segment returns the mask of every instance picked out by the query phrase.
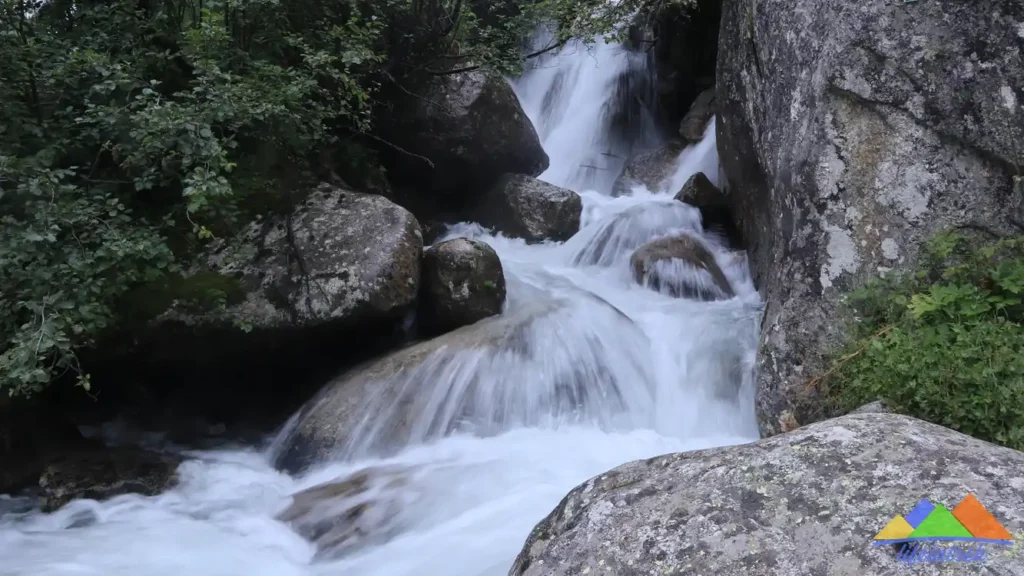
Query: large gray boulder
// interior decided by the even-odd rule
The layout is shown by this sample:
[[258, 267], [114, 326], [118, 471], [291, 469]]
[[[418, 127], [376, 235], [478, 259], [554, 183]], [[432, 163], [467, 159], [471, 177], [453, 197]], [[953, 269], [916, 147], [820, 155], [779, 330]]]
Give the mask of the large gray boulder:
[[855, 3], [837, 0], [724, 0], [717, 71], [718, 147], [736, 217], [749, 249], [755, 282], [766, 300], [757, 402], [761, 432], [769, 435], [822, 417], [819, 401], [806, 392], [805, 382], [827, 370], [827, 353], [842, 339], [843, 330], [835, 312], [842, 296], [870, 276], [914, 265], [922, 240], [943, 229], [970, 225], [1006, 234], [1011, 231], [1011, 176], [1024, 161], [1024, 36], [1024, 9], [1018, 0], [889, 2], [880, 0]]
[[417, 220], [408, 211], [380, 196], [353, 192], [330, 186], [322, 186], [312, 192], [289, 216], [251, 224], [241, 239], [225, 243], [208, 257], [209, 268], [221, 275], [239, 278], [245, 293], [244, 300], [212, 315], [174, 315], [182, 321], [199, 323], [229, 319], [259, 328], [306, 327], [335, 323], [353, 325], [357, 322], [386, 318], [405, 311], [415, 302], [419, 285], [422, 236]]
[[505, 280], [500, 259], [494, 249], [482, 242], [463, 238], [457, 238], [434, 245], [424, 252], [421, 298], [419, 314], [421, 323], [428, 332], [443, 333], [501, 313], [506, 294]]
[[[131, 318], [147, 319], [123, 346], [111, 347], [113, 358], [105, 363], [123, 381], [146, 382], [146, 386], [119, 386], [124, 403], [148, 407], [157, 414], [166, 412], [170, 423], [197, 415], [216, 421], [258, 418], [271, 422], [287, 415], [311, 391], [307, 388], [341, 367], [397, 342], [417, 301], [423, 240], [417, 221], [409, 211], [379, 196], [357, 193], [325, 185], [309, 193], [286, 215], [264, 218], [251, 224], [237, 237], [215, 241], [196, 267], [183, 276], [141, 288], [128, 297]], [[112, 398], [113, 390], [105, 390], [104, 397]]]
[[378, 127], [392, 145], [381, 149], [391, 181], [414, 192], [408, 205], [419, 213], [441, 209], [460, 210], [473, 202], [481, 191], [486, 191], [501, 174], [511, 172], [537, 176], [548, 167], [549, 161], [533, 126], [508, 83], [499, 76], [489, 76], [478, 70], [435, 77], [428, 85], [400, 94], [396, 109], [380, 120]]
[[[1018, 479], [1024, 475], [1024, 454], [909, 417], [886, 414], [862, 414], [826, 421], [755, 443], [662, 456], [622, 465], [575, 488], [532, 532], [510, 571], [509, 576], [695, 574], [730, 576], [827, 574], [841, 576], [897, 574], [909, 569], [891, 546], [872, 547], [873, 537], [897, 515], [906, 516], [923, 498], [951, 510], [970, 493], [1013, 535], [1024, 531], [1024, 495]], [[1016, 549], [991, 544], [985, 563], [916, 564], [914, 574], [1024, 574], [1024, 560]], [[930, 548], [949, 548], [944, 544], [928, 544]]]
[[524, 174], [504, 174], [481, 200], [476, 211], [478, 221], [510, 236], [522, 238], [532, 243], [548, 240], [561, 241], [569, 240], [579, 229], [582, 210], [582, 200], [574, 191], [551, 184]]

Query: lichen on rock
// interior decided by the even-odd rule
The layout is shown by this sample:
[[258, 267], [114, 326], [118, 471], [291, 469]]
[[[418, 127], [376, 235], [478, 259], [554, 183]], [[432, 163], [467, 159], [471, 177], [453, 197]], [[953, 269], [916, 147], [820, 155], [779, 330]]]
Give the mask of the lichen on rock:
[[[621, 465], [578, 486], [532, 531], [508, 575], [513, 576], [564, 576], [582, 574], [715, 574], [723, 576], [827, 574], [849, 576], [894, 574], [910, 568], [898, 559], [894, 546], [872, 546], [872, 539], [894, 516], [907, 514], [923, 497], [951, 509], [971, 493], [1015, 536], [1024, 530], [1024, 497], [1019, 480], [1024, 474], [1024, 455], [920, 420], [891, 414], [871, 413], [841, 417], [750, 444], [667, 455]], [[1024, 575], [1024, 559], [1017, 548], [990, 545], [983, 569], [1000, 574]], [[981, 566], [972, 563], [916, 564], [912, 571], [924, 574], [975, 574]]]

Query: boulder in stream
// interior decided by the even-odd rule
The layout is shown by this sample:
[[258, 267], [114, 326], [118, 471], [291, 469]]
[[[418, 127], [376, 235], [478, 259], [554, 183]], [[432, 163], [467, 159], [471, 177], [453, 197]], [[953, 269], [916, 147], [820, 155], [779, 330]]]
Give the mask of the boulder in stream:
[[[1017, 480], [1024, 476], [1024, 454], [909, 417], [886, 414], [863, 414], [841, 417], [750, 444], [666, 455], [626, 464], [591, 479], [571, 491], [551, 513], [534, 528], [508, 575], [513, 576], [563, 576], [583, 574], [712, 574], [724, 576], [825, 574], [851, 576], [904, 573], [911, 565], [897, 559], [899, 546], [872, 546], [872, 540], [894, 517], [905, 516], [923, 499], [951, 510], [971, 495], [1013, 535], [1024, 531], [1024, 495]], [[924, 574], [1024, 574], [1024, 562], [1017, 547], [985, 545], [986, 562], [916, 564], [912, 570]], [[928, 549], [948, 549], [949, 544], [925, 543]]]
[[692, 143], [698, 142], [702, 139], [709, 121], [714, 117], [715, 108], [715, 88], [711, 87], [700, 93], [694, 101], [689, 110], [680, 123], [679, 134], [685, 141]]
[[718, 265], [712, 252], [699, 240], [693, 236], [684, 234], [657, 239], [643, 245], [634, 252], [629, 261], [634, 279], [639, 284], [672, 296], [701, 300], [714, 300], [731, 298], [734, 294], [728, 280]]
[[835, 321], [843, 296], [883, 270], [910, 270], [916, 263], [922, 242], [940, 231], [970, 226], [1006, 235], [1020, 232], [1013, 225], [1012, 178], [1024, 164], [1024, 61], [1021, 31], [1024, 14], [1019, 0], [884, 2], [851, 3], [845, 0], [727, 0], [723, 1], [716, 84], [719, 115], [716, 124], [718, 149], [738, 224], [750, 251], [753, 276], [767, 303], [760, 360], [757, 408], [762, 434], [775, 434], [793, 424], [807, 424], [826, 415], [821, 402], [805, 384], [828, 369], [833, 351], [844, 339], [843, 326]]
[[496, 252], [484, 242], [463, 238], [457, 238], [439, 243], [425, 251], [423, 259], [423, 275], [419, 315], [423, 326], [429, 333], [443, 333], [500, 313], [505, 300], [506, 288], [501, 262]]
[[617, 196], [629, 194], [634, 186], [642, 186], [651, 191], [659, 191], [661, 187], [672, 175], [679, 156], [683, 148], [682, 143], [672, 143], [658, 149], [639, 152], [631, 157], [626, 163], [625, 167], [613, 185], [613, 193]]
[[181, 458], [172, 455], [157, 453], [134, 447], [105, 448], [99, 447], [67, 453], [49, 462], [38, 481], [44, 495], [43, 508], [52, 511], [75, 499], [87, 499], [104, 500], [121, 494], [134, 493], [149, 496], [159, 494], [172, 486], [176, 480], [176, 471]]
[[674, 199], [695, 207], [700, 211], [702, 224], [705, 231], [720, 235], [734, 248], [740, 248], [743, 244], [733, 218], [728, 196], [710, 181], [703, 172], [698, 172], [689, 178], [675, 196]]
[[471, 206], [481, 192], [489, 189], [501, 174], [509, 172], [537, 176], [548, 167], [549, 161], [533, 125], [523, 110], [515, 94], [504, 78], [476, 71], [436, 76], [427, 84], [396, 95], [395, 107], [377, 125], [388, 141], [399, 148], [381, 147], [381, 153], [392, 182], [413, 192], [404, 199], [417, 214], [444, 209], [458, 210]]
[[477, 212], [478, 221], [510, 236], [522, 238], [530, 242], [539, 242], [547, 240], [564, 241], [572, 237], [579, 229], [582, 210], [582, 200], [574, 191], [551, 184], [524, 174], [504, 174], [481, 200]]
[[361, 547], [384, 544], [401, 530], [395, 519], [400, 515], [405, 499], [409, 498], [407, 476], [411, 471], [401, 467], [382, 467], [378, 466], [359, 470], [349, 475], [305, 489], [293, 495], [291, 504], [277, 515], [277, 519], [288, 524], [300, 535], [316, 545], [318, 559], [336, 559]]

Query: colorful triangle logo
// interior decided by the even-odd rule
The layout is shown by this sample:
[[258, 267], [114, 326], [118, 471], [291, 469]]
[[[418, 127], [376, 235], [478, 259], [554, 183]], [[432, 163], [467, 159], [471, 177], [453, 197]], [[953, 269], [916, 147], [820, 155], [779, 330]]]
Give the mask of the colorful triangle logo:
[[981, 503], [973, 494], [969, 494], [951, 511], [941, 504], [934, 504], [926, 499], [918, 503], [905, 517], [897, 515], [874, 537], [873, 545], [891, 544], [903, 542], [936, 540], [981, 542], [999, 544], [1012, 544], [1013, 537]]

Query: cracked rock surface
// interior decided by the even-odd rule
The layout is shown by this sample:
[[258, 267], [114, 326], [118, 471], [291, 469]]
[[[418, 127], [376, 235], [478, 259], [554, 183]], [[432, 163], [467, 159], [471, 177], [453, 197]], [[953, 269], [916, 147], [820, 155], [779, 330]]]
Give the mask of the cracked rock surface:
[[909, 3], [874, 0], [858, 3], [830, 0], [724, 0], [717, 76], [718, 146], [733, 210], [750, 253], [755, 281], [767, 302], [759, 361], [758, 414], [762, 434], [774, 434], [824, 417], [813, 393], [804, 384], [827, 368], [827, 353], [843, 336], [836, 312], [842, 296], [867, 278], [915, 264], [922, 241], [939, 231], [957, 227], [982, 228], [1000, 233], [1014, 231], [1013, 175], [1024, 160], [1024, 5], [1018, 0], [981, 0], [969, 3], [947, 0]]
[[951, 510], [970, 493], [1016, 538], [1024, 537], [1024, 453], [1001, 447], [916, 419], [890, 414], [859, 414], [833, 419], [750, 444], [667, 455], [625, 464], [579, 485], [532, 531], [509, 574], [515, 576], [700, 574], [725, 576], [768, 575], [805, 575], [866, 576], [896, 574], [1024, 574], [1024, 553], [1019, 546], [987, 546], [985, 563], [919, 563], [911, 567], [897, 560], [893, 546], [871, 546], [872, 539], [895, 515], [906, 515], [924, 497]]

